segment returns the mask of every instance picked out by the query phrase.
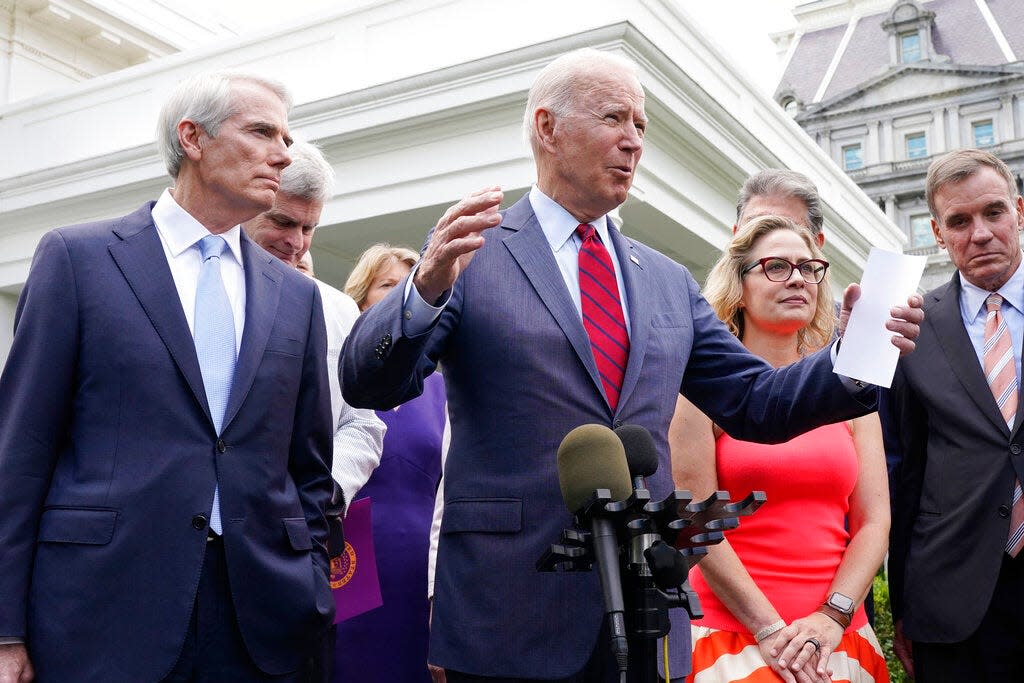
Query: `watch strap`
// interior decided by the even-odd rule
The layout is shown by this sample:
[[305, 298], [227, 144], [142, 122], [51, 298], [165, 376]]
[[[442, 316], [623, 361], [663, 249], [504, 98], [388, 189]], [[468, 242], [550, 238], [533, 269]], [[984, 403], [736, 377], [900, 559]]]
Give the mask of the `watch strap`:
[[852, 621], [852, 616], [841, 611], [826, 603], [818, 607], [815, 611], [826, 615], [836, 622], [842, 627], [844, 631], [849, 627]]

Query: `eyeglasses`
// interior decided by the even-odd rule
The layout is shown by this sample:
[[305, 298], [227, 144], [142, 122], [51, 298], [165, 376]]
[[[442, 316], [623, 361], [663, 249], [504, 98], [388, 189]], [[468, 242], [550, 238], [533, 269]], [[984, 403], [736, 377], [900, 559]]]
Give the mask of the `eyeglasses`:
[[805, 282], [809, 284], [817, 284], [822, 281], [830, 264], [822, 259], [811, 259], [797, 263], [793, 263], [783, 258], [768, 256], [760, 259], [756, 262], [744, 268], [741, 272], [741, 276], [760, 266], [768, 280], [776, 282], [785, 282], [790, 279], [794, 270], [798, 271]]

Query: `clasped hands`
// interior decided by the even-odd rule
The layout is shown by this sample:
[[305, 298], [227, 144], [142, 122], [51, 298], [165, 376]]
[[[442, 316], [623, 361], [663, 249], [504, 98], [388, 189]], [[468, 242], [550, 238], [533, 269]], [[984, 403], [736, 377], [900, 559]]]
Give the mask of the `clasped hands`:
[[828, 659], [838, 645], [843, 634], [843, 629], [836, 621], [821, 613], [816, 612], [796, 620], [776, 633], [758, 642], [758, 647], [765, 662], [787, 683], [829, 683], [833, 672], [828, 667]]

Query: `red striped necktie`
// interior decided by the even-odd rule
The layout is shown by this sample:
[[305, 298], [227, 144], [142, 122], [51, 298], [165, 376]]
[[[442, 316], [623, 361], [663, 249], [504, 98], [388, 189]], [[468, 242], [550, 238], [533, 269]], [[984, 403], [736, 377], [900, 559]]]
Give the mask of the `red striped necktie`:
[[[1003, 418], [1012, 431], [1017, 411], [1019, 391], [1011, 338], [1001, 311], [1002, 297], [998, 294], [992, 293], [986, 299], [987, 317], [985, 327], [983, 361], [986, 378]], [[1015, 477], [1011, 509], [1009, 537], [1006, 546], [1006, 552], [1015, 558], [1024, 544], [1024, 499], [1019, 479]]]
[[589, 336], [593, 354], [609, 406], [616, 411], [629, 352], [629, 340], [614, 268], [610, 255], [592, 225], [580, 223], [576, 231], [583, 241], [578, 257], [582, 315], [584, 326]]

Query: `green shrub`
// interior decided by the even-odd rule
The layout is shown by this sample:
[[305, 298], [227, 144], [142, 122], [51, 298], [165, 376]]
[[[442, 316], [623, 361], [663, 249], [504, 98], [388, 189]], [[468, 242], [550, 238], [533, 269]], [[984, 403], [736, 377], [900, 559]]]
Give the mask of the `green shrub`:
[[908, 683], [913, 680], [908, 678], [901, 664], [893, 651], [893, 627], [889, 604], [889, 594], [888, 585], [883, 568], [876, 576], [873, 582], [873, 592], [875, 615], [874, 628], [887, 663], [890, 676], [892, 683]]

